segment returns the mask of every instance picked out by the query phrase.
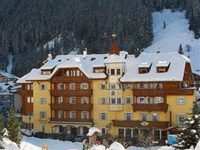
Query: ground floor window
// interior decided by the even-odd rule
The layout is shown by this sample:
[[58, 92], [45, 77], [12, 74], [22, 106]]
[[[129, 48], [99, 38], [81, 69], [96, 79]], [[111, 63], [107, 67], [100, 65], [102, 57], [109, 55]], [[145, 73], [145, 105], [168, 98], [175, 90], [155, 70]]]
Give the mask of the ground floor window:
[[122, 138], [124, 137], [124, 129], [118, 129], [118, 136]]
[[160, 130], [154, 130], [154, 140], [160, 140]]
[[162, 140], [166, 140], [167, 138], [167, 131], [163, 131], [161, 132], [162, 134], [161, 140], [162, 138]]
[[126, 129], [126, 138], [131, 138], [131, 129], [127, 128], [129, 129]]
[[138, 137], [139, 134], [138, 129], [133, 129], [133, 137]]

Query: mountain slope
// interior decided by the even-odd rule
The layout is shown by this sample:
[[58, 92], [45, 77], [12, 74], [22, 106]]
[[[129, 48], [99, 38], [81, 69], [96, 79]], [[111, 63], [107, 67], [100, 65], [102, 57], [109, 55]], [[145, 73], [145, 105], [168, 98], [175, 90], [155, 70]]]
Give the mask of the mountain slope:
[[[188, 21], [185, 17], [185, 12], [171, 12], [171, 10], [164, 10], [161, 12], [154, 12], [153, 15], [153, 32], [154, 36], [153, 40], [152, 45], [146, 48], [144, 52], [155, 52], [159, 51], [161, 52], [174, 51], [178, 51], [179, 49], [180, 44], [181, 44], [184, 51], [185, 56], [190, 58], [192, 63], [192, 71], [195, 73], [200, 75], [200, 39], [195, 39], [194, 37], [194, 33], [188, 29], [189, 27]], [[166, 26], [167, 27], [163, 28], [164, 24], [165, 21]]]

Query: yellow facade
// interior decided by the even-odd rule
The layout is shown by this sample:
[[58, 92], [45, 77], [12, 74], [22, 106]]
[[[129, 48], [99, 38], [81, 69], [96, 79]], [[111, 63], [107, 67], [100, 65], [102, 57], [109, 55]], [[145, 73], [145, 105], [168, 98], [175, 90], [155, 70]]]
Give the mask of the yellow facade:
[[[50, 123], [49, 122], [50, 117], [51, 119], [50, 105], [49, 105], [51, 102], [50, 91], [49, 93], [50, 87], [50, 82], [48, 81], [36, 81], [34, 82], [33, 83], [33, 100], [34, 98], [33, 110], [34, 118], [33, 116], [34, 124], [34, 131], [37, 132], [42, 132], [42, 128], [44, 129], [46, 133], [51, 133], [52, 131], [52, 127]], [[44, 117], [41, 117], [41, 112], [45, 112], [45, 113]], [[44, 101], [42, 102], [41, 103], [41, 98], [44, 98]]]

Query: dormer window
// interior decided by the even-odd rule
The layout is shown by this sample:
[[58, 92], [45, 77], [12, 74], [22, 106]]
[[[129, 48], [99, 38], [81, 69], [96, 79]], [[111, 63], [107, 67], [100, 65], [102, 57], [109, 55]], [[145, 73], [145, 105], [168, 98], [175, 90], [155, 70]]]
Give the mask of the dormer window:
[[51, 70], [42, 70], [42, 75], [50, 75], [51, 74]]
[[157, 72], [159, 73], [163, 73], [168, 71], [170, 64], [170, 62], [168, 61], [159, 61], [156, 66], [157, 68]]
[[104, 73], [105, 71], [105, 67], [93, 67], [93, 72], [96, 73]]
[[139, 74], [149, 73], [148, 72], [150, 71], [152, 64], [148, 62], [143, 62], [140, 64], [139, 64], [138, 68], [139, 66], [138, 70]]

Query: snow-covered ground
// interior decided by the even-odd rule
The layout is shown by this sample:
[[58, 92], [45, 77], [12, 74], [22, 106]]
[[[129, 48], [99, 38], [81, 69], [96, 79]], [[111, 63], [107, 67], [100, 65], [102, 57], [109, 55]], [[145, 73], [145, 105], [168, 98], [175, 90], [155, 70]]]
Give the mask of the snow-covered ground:
[[[188, 21], [185, 17], [185, 12], [171, 12], [171, 10], [164, 10], [161, 12], [154, 12], [153, 15], [153, 30], [154, 38], [151, 46], [147, 47], [144, 52], [155, 52], [159, 51], [161, 52], [178, 51], [179, 49], [180, 44], [181, 44], [184, 51], [184, 55], [190, 58], [192, 63], [192, 71], [195, 73], [200, 75], [200, 39], [195, 39], [194, 37], [194, 33], [188, 29], [189, 26]], [[164, 30], [163, 25], [164, 21], [166, 23], [166, 27]], [[191, 49], [189, 53], [187, 49]]]

